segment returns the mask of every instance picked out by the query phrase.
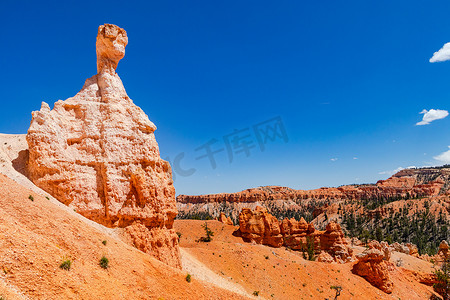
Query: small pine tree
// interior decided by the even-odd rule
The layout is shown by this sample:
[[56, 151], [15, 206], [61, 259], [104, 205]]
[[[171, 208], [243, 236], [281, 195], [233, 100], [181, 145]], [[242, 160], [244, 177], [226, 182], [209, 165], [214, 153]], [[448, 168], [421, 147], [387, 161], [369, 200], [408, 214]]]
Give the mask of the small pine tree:
[[312, 261], [315, 260], [315, 251], [314, 238], [310, 236], [308, 236], [307, 239], [307, 248], [308, 260]]
[[337, 300], [340, 295], [341, 291], [342, 291], [342, 287], [340, 286], [331, 286], [330, 288], [335, 290], [335, 296], [334, 300]]
[[204, 228], [206, 236], [200, 238], [200, 241], [204, 242], [208, 242], [212, 241], [212, 236], [214, 236], [214, 233], [208, 226], [206, 221], [204, 225], [201, 226]]

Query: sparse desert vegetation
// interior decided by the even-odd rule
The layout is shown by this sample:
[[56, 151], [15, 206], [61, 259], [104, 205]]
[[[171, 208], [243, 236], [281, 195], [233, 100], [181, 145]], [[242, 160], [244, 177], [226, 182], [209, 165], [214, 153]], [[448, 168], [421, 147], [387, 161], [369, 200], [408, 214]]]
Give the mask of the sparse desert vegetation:
[[99, 262], [100, 267], [104, 269], [108, 269], [109, 267], [109, 259], [107, 257], [103, 256], [102, 257]]
[[69, 271], [71, 267], [72, 263], [71, 259], [67, 259], [69, 258], [65, 259], [60, 263], [59, 268], [65, 270]]

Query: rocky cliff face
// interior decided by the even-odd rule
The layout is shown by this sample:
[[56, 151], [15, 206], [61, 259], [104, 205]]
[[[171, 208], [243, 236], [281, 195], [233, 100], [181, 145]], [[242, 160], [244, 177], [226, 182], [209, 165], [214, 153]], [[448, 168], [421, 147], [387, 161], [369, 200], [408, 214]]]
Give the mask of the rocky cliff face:
[[180, 261], [177, 236], [172, 227], [177, 211], [175, 201], [175, 192], [169, 163], [160, 158], [159, 149], [154, 134], [156, 127], [142, 110], [134, 104], [127, 94], [121, 80], [115, 70], [120, 59], [124, 57], [128, 39], [125, 30], [114, 25], [106, 24], [98, 28], [97, 43], [97, 66], [98, 74], [86, 80], [82, 89], [75, 96], [64, 101], [60, 100], [56, 102], [52, 111], [47, 103], [43, 102], [40, 111], [32, 112], [32, 120], [27, 136], [29, 151], [28, 174], [35, 184], [78, 212], [88, 218], [109, 227], [120, 227], [126, 240], [140, 249], [153, 255], [162, 261], [175, 267], [180, 267]]

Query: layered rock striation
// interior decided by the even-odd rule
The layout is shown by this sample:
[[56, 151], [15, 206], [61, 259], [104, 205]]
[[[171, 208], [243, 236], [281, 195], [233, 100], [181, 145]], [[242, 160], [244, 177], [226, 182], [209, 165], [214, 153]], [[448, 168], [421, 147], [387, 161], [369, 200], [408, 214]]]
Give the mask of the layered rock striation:
[[282, 199], [284, 200], [327, 199], [358, 200], [365, 199], [379, 199], [420, 197], [433, 196], [444, 193], [450, 188], [450, 167], [446, 167], [439, 168], [405, 169], [386, 180], [380, 180], [376, 184], [356, 185], [348, 185], [335, 188], [322, 188], [311, 190], [297, 190], [286, 187], [270, 186], [247, 189], [241, 192], [191, 196], [189, 195], [178, 195], [177, 202], [185, 204], [215, 203], [228, 202], [232, 203], [239, 202], [247, 203], [258, 202]]
[[124, 57], [128, 39], [125, 30], [114, 25], [106, 24], [99, 27], [96, 44], [97, 54], [97, 75], [87, 79], [82, 89], [75, 96], [64, 101], [58, 100], [51, 111], [49, 104], [43, 102], [40, 111], [32, 112], [32, 120], [27, 136], [29, 150], [28, 173], [30, 178], [35, 184], [78, 212], [88, 218], [109, 227], [120, 227], [126, 240], [171, 266], [180, 267], [180, 260], [177, 235], [172, 227], [177, 212], [175, 200], [175, 192], [169, 163], [161, 159], [158, 146], [154, 134], [156, 127], [147, 116], [128, 96], [120, 78], [116, 72], [117, 63]]

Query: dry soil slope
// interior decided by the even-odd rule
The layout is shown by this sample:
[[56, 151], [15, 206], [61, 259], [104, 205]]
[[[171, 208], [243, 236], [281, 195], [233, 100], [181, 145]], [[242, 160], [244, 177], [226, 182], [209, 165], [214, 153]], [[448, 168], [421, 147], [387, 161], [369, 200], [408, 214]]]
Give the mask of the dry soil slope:
[[[185, 279], [186, 273], [166, 266], [155, 259], [126, 244], [107, 233], [90, 226], [45, 198], [23, 187], [4, 175], [0, 174], [0, 292], [9, 299], [174, 299], [238, 299], [243, 297], [195, 279], [189, 284]], [[67, 257], [73, 261], [70, 271], [60, 269], [59, 265]], [[110, 267], [106, 270], [99, 267], [99, 260], [103, 255], [108, 258]], [[29, 200], [30, 194], [35, 200]], [[101, 242], [106, 241], [106, 246]]]
[[[410, 273], [401, 268], [396, 268], [390, 273], [395, 285], [393, 293], [389, 295], [372, 286], [364, 279], [350, 272], [354, 263], [340, 264], [330, 264], [308, 261], [303, 259], [299, 252], [290, 251], [283, 248], [273, 248], [266, 246], [243, 243], [241, 239], [233, 236], [234, 226], [225, 225], [217, 221], [207, 221], [208, 226], [212, 229], [215, 234], [211, 243], [196, 242], [204, 233], [202, 226], [206, 221], [188, 220], [176, 220], [174, 225], [176, 230], [181, 234], [180, 244], [186, 252], [195, 257], [211, 270], [243, 287], [250, 293], [258, 290], [260, 297], [271, 299], [317, 299], [334, 298], [334, 291], [329, 288], [334, 285], [339, 285], [344, 288], [339, 299], [428, 299], [432, 292], [432, 288], [419, 283], [412, 278]], [[431, 270], [431, 264], [408, 255], [395, 254], [396, 259], [401, 256], [405, 262], [406, 267], [418, 271], [427, 272]], [[363, 249], [355, 249], [357, 253]]]

